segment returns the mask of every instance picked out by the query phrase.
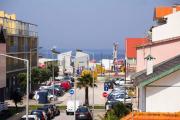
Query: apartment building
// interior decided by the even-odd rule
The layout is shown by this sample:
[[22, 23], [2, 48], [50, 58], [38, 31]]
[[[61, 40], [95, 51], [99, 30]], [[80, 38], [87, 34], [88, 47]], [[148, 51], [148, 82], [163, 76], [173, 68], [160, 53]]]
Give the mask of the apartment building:
[[[37, 25], [26, 22], [19, 20], [16, 19], [16, 15], [14, 14], [7, 14], [6, 12], [2, 11], [0, 11], [0, 23], [2, 34], [4, 37], [5, 38], [4, 43], [6, 46], [5, 48], [4, 46], [5, 52], [6, 54], [17, 57], [30, 60], [30, 54], [32, 59], [31, 62], [32, 67], [37, 66], [37, 56], [38, 39], [37, 30]], [[18, 87], [18, 81], [17, 77], [18, 73], [25, 71], [27, 68], [26, 69], [26, 64], [22, 61], [6, 57], [6, 82], [5, 97], [8, 98], [10, 97], [12, 91], [17, 87]], [[0, 41], [4, 41], [1, 39], [0, 37]], [[1, 81], [2, 77], [0, 80]]]

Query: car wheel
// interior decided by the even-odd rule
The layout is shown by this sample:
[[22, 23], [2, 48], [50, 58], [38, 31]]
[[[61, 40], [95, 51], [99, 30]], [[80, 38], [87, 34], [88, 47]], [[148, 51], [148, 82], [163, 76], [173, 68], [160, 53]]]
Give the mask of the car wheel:
[[69, 115], [69, 112], [66, 112], [67, 115]]
[[53, 97], [51, 97], [50, 100], [51, 102], [53, 99]]

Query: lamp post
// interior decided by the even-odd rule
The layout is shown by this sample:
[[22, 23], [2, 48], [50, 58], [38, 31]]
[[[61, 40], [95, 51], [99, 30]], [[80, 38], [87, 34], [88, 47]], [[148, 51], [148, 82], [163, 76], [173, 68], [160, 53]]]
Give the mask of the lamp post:
[[5, 54], [0, 54], [0, 56], [4, 56], [10, 58], [20, 60], [26, 62], [27, 68], [27, 74], [26, 79], [27, 77], [26, 90], [26, 120], [28, 120], [29, 104], [29, 60], [16, 57]]
[[[54, 60], [53, 60], [52, 62], [52, 72], [53, 86], [53, 103], [55, 103], [55, 99], [54, 94], [55, 90], [54, 92], [55, 87], [54, 78], [55, 80], [54, 71]], [[61, 53], [55, 50], [57, 49], [53, 48], [51, 49], [52, 55], [52, 59], [53, 59], [55, 58], [54, 57], [55, 54], [57, 54]]]
[[29, 91], [31, 92], [31, 83], [32, 79], [31, 81], [31, 76], [32, 72], [31, 74], [32, 66], [31, 68], [32, 64], [32, 52], [36, 50], [43, 48], [41, 47], [37, 47], [39, 48], [35, 48], [31, 49], [30, 47], [30, 58], [29, 65], [30, 63], [29, 68], [30, 68], [29, 73], [30, 71], [29, 76], [29, 81], [30, 83], [29, 88], [30, 90]]
[[[94, 86], [95, 82], [94, 77], [94, 62], [93, 64], [93, 102], [92, 106], [93, 110], [93, 120], [94, 120]], [[92, 55], [93, 57], [93, 61], [94, 59], [94, 52], [86, 52]], [[102, 75], [102, 71], [101, 69], [101, 73]], [[89, 67], [88, 66], [88, 68], [89, 68]]]

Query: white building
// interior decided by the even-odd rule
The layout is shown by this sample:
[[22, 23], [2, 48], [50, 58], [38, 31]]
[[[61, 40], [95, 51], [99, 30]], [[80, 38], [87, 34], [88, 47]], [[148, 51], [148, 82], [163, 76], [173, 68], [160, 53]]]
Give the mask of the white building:
[[102, 59], [102, 66], [104, 66], [105, 70], [111, 70], [111, 69], [113, 65], [113, 60], [109, 59]]
[[162, 18], [161, 17], [161, 21], [163, 19], [163, 23], [160, 23], [163, 25], [159, 25], [153, 28], [152, 29], [152, 42], [162, 40], [173, 38], [178, 37], [180, 36], [180, 11], [177, 11], [165, 16]]
[[66, 52], [59, 54], [58, 54], [57, 58], [59, 62], [59, 69], [60, 73], [66, 72], [71, 73], [73, 72], [73, 66], [72, 68], [71, 63], [72, 51], [68, 51], [70, 52]]
[[75, 68], [79, 68], [86, 69], [89, 67], [89, 55], [86, 53], [77, 51], [76, 53], [75, 60]]
[[134, 80], [134, 83], [137, 89], [138, 107], [140, 111], [151, 112], [179, 112], [180, 110], [180, 103], [179, 105], [180, 97], [179, 93], [180, 89], [180, 55], [177, 56], [159, 64], [154, 66], [153, 69], [153, 73], [147, 75], [146, 72], [146, 70], [141, 71], [132, 76], [131, 79]]

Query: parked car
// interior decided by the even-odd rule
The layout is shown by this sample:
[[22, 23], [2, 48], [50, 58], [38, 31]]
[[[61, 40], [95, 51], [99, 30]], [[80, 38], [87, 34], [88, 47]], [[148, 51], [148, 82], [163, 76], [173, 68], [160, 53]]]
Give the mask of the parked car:
[[80, 106], [76, 111], [76, 112], [75, 116], [76, 120], [92, 120], [92, 113], [90, 109], [88, 107], [84, 106]]
[[115, 80], [115, 85], [124, 85], [125, 84], [125, 80], [121, 78]]
[[76, 104], [76, 108], [74, 104], [75, 102], [74, 100], [70, 100], [68, 101], [67, 102], [66, 114], [68, 115], [70, 114], [74, 114], [74, 113], [77, 109], [79, 106], [80, 105], [78, 100], [77, 99]]
[[69, 81], [62, 81], [60, 86], [66, 91], [68, 91], [70, 88], [71, 90], [71, 86]]
[[42, 110], [33, 110], [31, 113], [31, 115], [37, 115], [38, 117], [39, 118], [41, 119], [39, 120], [47, 120], [47, 118], [46, 113]]
[[72, 78], [69, 76], [64, 76], [63, 82], [64, 81], [69, 81], [72, 88], [73, 86], [74, 88], [74, 78]]
[[38, 110], [42, 110], [45, 111], [46, 115], [48, 119], [49, 120], [50, 120], [54, 117], [53, 113], [49, 107], [43, 106], [44, 107], [38, 108]]
[[[47, 91], [47, 99], [48, 101], [52, 101], [53, 99], [56, 100], [57, 100], [57, 96], [52, 94]], [[34, 99], [38, 101], [39, 99], [39, 95], [38, 94], [41, 90], [37, 91], [35, 91], [35, 94], [33, 98]]]
[[[40, 120], [40, 117], [39, 119], [37, 115], [28, 115], [28, 120]], [[22, 116], [23, 117], [19, 120], [26, 120], [26, 115]]]
[[54, 103], [54, 105], [52, 104], [47, 104], [49, 105], [44, 105], [44, 107], [48, 107], [53, 113], [54, 116], [60, 115], [60, 111]]

